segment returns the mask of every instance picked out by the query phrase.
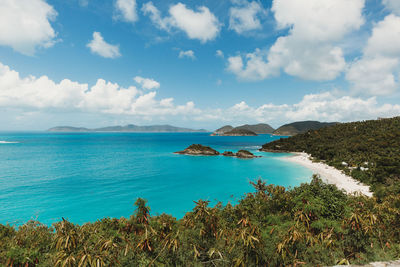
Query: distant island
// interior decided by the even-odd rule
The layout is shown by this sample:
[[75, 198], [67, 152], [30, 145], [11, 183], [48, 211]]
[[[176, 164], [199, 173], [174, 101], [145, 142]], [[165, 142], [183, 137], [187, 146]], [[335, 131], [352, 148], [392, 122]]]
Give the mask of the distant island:
[[273, 133], [274, 129], [270, 125], [266, 124], [260, 123], [261, 124], [249, 125], [248, 124], [236, 127], [232, 127], [231, 125], [227, 125], [220, 128], [214, 131], [211, 135], [216, 136], [255, 136], [259, 134], [269, 134]]
[[220, 135], [225, 136], [257, 136], [257, 134], [251, 130], [243, 129], [242, 129], [235, 128], [230, 131], [226, 132]]
[[320, 129], [324, 127], [331, 126], [338, 124], [337, 122], [330, 122], [308, 121], [300, 121], [283, 125], [276, 129], [276, 130], [268, 124], [264, 123], [257, 124], [253, 125], [246, 124], [241, 126], [235, 127], [230, 125], [226, 125], [214, 131], [211, 135], [214, 136], [255, 136], [259, 134], [270, 134], [286, 136], [293, 136], [299, 134], [304, 133], [310, 130], [316, 130]]
[[338, 124], [337, 122], [330, 122], [308, 121], [298, 121], [300, 122], [295, 122], [283, 125], [277, 129], [273, 132], [274, 135], [291, 136], [293, 136], [299, 134], [304, 133], [310, 130], [316, 130], [320, 129], [324, 127], [331, 126]]
[[216, 130], [211, 134], [212, 136], [219, 135], [223, 135], [225, 133], [230, 131], [234, 129], [235, 128], [230, 125], [225, 125], [227, 126], [224, 126]]
[[168, 125], [159, 125], [141, 126], [130, 124], [125, 126], [111, 126], [100, 128], [91, 129], [82, 127], [60, 126], [54, 127], [47, 130], [47, 131], [52, 132], [209, 132], [204, 129], [196, 129], [184, 128]]

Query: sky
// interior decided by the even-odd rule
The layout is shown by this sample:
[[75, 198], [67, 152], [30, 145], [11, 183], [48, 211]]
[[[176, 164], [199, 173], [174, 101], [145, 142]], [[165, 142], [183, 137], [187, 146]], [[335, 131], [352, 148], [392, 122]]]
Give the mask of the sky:
[[41, 130], [60, 125], [87, 127], [134, 124], [139, 125], [168, 124], [178, 126], [213, 130], [227, 124], [235, 126], [247, 123], [268, 123], [274, 127], [301, 120], [337, 121], [342, 122], [400, 116], [400, 0], [274, 0], [262, 1], [232, 0], [147, 1], [135, 0], [0, 0], [0, 131], [29, 130]]

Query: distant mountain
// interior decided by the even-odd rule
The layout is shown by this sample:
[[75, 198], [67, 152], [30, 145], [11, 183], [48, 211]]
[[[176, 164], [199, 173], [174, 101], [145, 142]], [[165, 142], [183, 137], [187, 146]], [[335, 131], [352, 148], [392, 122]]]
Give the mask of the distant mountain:
[[230, 125], [225, 125], [227, 126], [224, 126], [214, 131], [211, 135], [220, 135], [230, 131], [234, 129], [235, 128]]
[[251, 131], [257, 134], [268, 134], [273, 133], [275, 129], [270, 126], [270, 125], [262, 123], [259, 124], [251, 125], [246, 124], [246, 125], [236, 127], [235, 129], [243, 129]]
[[195, 130], [193, 129], [177, 127], [169, 125], [162, 125], [140, 126], [130, 124], [125, 126], [112, 126], [100, 128], [93, 129], [73, 127], [67, 126], [60, 126], [48, 129], [48, 131], [55, 132], [209, 132], [204, 129]]
[[[249, 125], [248, 124], [236, 127], [235, 128], [230, 125], [227, 125], [220, 128], [215, 131], [214, 131], [212, 135], [223, 135], [233, 130], [243, 130], [250, 131], [245, 134], [243, 135], [253, 135], [249, 133], [250, 132], [257, 134], [267, 134], [272, 133], [275, 131], [274, 130], [270, 125], [266, 124], [260, 123], [261, 124]], [[243, 133], [245, 133], [246, 132], [241, 132]], [[240, 132], [236, 132], [239, 133], [241, 133]]]
[[310, 130], [317, 130], [324, 127], [331, 126], [338, 124], [337, 122], [329, 122], [309, 121], [299, 121], [301, 122], [296, 122], [288, 124], [283, 125], [273, 132], [273, 134], [278, 135], [292, 136], [298, 134], [304, 133]]
[[90, 129], [81, 127], [62, 126], [61, 126], [57, 126], [49, 129], [46, 131], [55, 132], [87, 132], [91, 131]]

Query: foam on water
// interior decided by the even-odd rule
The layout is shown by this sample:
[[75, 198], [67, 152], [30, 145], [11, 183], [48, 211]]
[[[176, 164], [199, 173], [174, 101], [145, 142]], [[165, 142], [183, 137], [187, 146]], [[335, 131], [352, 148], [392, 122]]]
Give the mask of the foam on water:
[[0, 139], [0, 144], [10, 144], [17, 143], [19, 142], [9, 141], [1, 141]]

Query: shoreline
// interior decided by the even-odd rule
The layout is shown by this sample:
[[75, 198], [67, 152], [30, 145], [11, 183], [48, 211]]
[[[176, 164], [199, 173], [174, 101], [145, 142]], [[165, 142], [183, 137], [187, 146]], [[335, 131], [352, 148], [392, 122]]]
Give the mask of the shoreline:
[[328, 165], [321, 162], [313, 162], [309, 159], [310, 155], [306, 153], [290, 153], [293, 155], [285, 157], [281, 159], [287, 161], [301, 165], [311, 170], [315, 174], [319, 174], [322, 180], [327, 183], [336, 185], [340, 189], [342, 189], [349, 194], [360, 193], [366, 196], [371, 197], [373, 195], [369, 188], [369, 186], [365, 185], [351, 177], [345, 174], [341, 171], [333, 167]]

